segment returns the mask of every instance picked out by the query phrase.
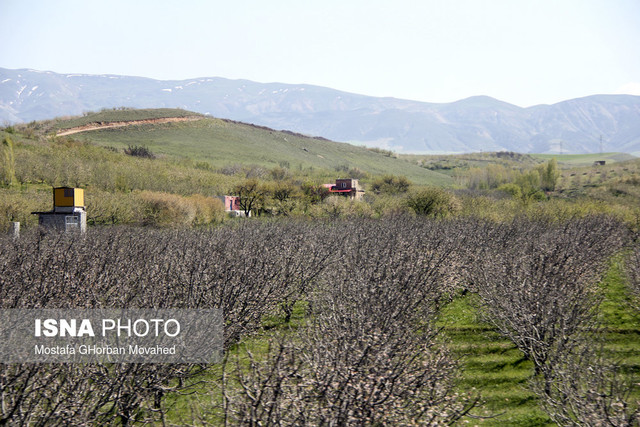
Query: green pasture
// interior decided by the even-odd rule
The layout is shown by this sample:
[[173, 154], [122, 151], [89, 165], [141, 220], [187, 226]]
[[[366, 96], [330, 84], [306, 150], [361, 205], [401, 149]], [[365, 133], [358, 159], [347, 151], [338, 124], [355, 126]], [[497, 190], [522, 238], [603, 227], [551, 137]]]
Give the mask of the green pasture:
[[[351, 169], [357, 169], [372, 176], [385, 174], [404, 175], [414, 183], [424, 185], [452, 186], [452, 180], [448, 176], [413, 165], [381, 152], [345, 143], [335, 142], [320, 138], [313, 138], [285, 131], [278, 131], [248, 124], [206, 117], [202, 116], [201, 120], [185, 122], [160, 124], [143, 124], [109, 129], [97, 130], [71, 135], [72, 139], [94, 143], [99, 145], [121, 149], [131, 146], [143, 146], [158, 154], [205, 163], [217, 168], [238, 164], [245, 165], [256, 165], [268, 168], [284, 166], [292, 171], [321, 171], [333, 177], [343, 177]], [[79, 118], [56, 122], [54, 127], [62, 129], [98, 122], [142, 120], [148, 118], [198, 116], [185, 111], [163, 109], [159, 110], [109, 110]]]
[[615, 152], [608, 152], [610, 153], [594, 154], [564, 154], [560, 155], [550, 154], [532, 154], [531, 157], [545, 161], [555, 158], [561, 167], [572, 167], [589, 166], [593, 165], [595, 161], [605, 161], [607, 164], [616, 163], [632, 160], [638, 158], [630, 154]]

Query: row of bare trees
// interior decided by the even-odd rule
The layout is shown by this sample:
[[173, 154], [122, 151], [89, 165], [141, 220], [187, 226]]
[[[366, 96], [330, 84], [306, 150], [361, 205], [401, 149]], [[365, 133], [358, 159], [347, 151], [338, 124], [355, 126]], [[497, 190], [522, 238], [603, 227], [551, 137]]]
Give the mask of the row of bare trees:
[[549, 416], [560, 425], [591, 426], [632, 426], [640, 422], [640, 404], [630, 396], [638, 380], [621, 374], [620, 367], [607, 359], [603, 346], [598, 310], [603, 297], [603, 290], [598, 284], [607, 268], [611, 256], [623, 249], [630, 241], [629, 231], [612, 218], [599, 217], [575, 220], [560, 224], [519, 220], [509, 224], [485, 224], [474, 238], [477, 242], [475, 259], [466, 270], [470, 288], [480, 296], [479, 304], [482, 317], [521, 350], [525, 358], [533, 362], [535, 372], [530, 384]]
[[[174, 231], [122, 228], [93, 229], [85, 236], [64, 235], [37, 230], [23, 235], [20, 240], [2, 239], [0, 256], [0, 306], [7, 308], [222, 308], [225, 320], [224, 338], [226, 347], [259, 328], [263, 318], [279, 309], [281, 303], [290, 299], [321, 269], [328, 250], [321, 241], [303, 239], [308, 234], [305, 224], [283, 224], [273, 227], [268, 224], [253, 223], [219, 230], [215, 232]], [[0, 423], [39, 425], [57, 425], [118, 422], [125, 425], [138, 421], [163, 419], [164, 399], [168, 393], [183, 389], [186, 380], [197, 376], [207, 366], [136, 364], [2, 364], [0, 368]]]
[[634, 244], [627, 260], [627, 268], [628, 276], [632, 298], [632, 303], [636, 311], [640, 312], [640, 233], [635, 236]]
[[[457, 367], [435, 322], [440, 308], [461, 291], [477, 293], [482, 317], [511, 340], [536, 367], [531, 386], [552, 418], [562, 425], [621, 425], [638, 421], [638, 410], [629, 399], [630, 384], [592, 343], [597, 337], [597, 310], [602, 295], [597, 285], [610, 257], [631, 241], [625, 227], [608, 217], [590, 218], [557, 223], [521, 219], [505, 224], [473, 220], [426, 220], [401, 216], [382, 220], [241, 222], [211, 231], [166, 231], [115, 227], [90, 230], [86, 236], [25, 232], [20, 240], [0, 240], [0, 308], [222, 308], [225, 321], [225, 356], [222, 368], [182, 364], [164, 365], [142, 364], [0, 364], [0, 423], [44, 425], [158, 421], [165, 420], [167, 396], [193, 385], [207, 368], [214, 382], [211, 400], [218, 407], [212, 417], [215, 423], [260, 425], [451, 424], [470, 412], [478, 398], [456, 392]], [[250, 350], [238, 345], [242, 338], [260, 331], [267, 316], [280, 315], [286, 325], [301, 302], [306, 309], [305, 321], [290, 330], [269, 331], [269, 351], [254, 356]]]
[[455, 393], [456, 362], [437, 338], [439, 331], [433, 324], [440, 305], [451, 297], [455, 281], [456, 249], [464, 229], [454, 222], [422, 222], [405, 218], [398, 218], [387, 222], [367, 221], [340, 222], [328, 230], [341, 245], [332, 245], [331, 262], [306, 297], [310, 305], [308, 321], [296, 331], [273, 340], [268, 356], [260, 360], [248, 353], [250, 364], [249, 370], [243, 363], [243, 352], [230, 354], [225, 363], [223, 397], [224, 418], [227, 424], [268, 425], [437, 425], [452, 423], [466, 414], [476, 403], [475, 397]]

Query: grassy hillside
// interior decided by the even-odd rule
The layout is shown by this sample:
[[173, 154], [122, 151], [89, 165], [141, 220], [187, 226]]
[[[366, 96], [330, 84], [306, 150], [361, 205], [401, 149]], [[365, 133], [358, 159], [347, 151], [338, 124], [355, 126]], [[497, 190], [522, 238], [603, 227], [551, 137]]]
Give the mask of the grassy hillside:
[[578, 154], [555, 155], [551, 154], [523, 154], [511, 152], [482, 152], [480, 153], [473, 153], [449, 155], [429, 155], [403, 154], [398, 156], [409, 163], [418, 165], [437, 172], [449, 175], [458, 175], [472, 168], [483, 168], [489, 165], [500, 165], [511, 168], [529, 168], [553, 159], [557, 160], [559, 166], [563, 169], [591, 166], [597, 161], [605, 161], [608, 165], [638, 159], [634, 156], [626, 153]]
[[576, 154], [562, 155], [540, 154], [531, 155], [532, 157], [546, 161], [555, 157], [560, 165], [566, 167], [570, 167], [591, 166], [596, 161], [606, 161], [607, 164], [623, 162], [635, 159], [637, 158], [629, 153], [623, 153], [611, 152], [613, 153], [591, 154]]
[[179, 109], [170, 109], [166, 108], [154, 109], [129, 109], [124, 108], [120, 109], [106, 109], [93, 113], [88, 113], [78, 117], [71, 117], [59, 118], [47, 121], [41, 122], [44, 127], [49, 131], [56, 130], [62, 130], [94, 123], [103, 123], [123, 121], [130, 121], [169, 118], [196, 117], [206, 117], [201, 114]]
[[[212, 118], [203, 117], [199, 121], [159, 124], [143, 124], [117, 128], [92, 131], [74, 135], [76, 139], [110, 147], [125, 148], [130, 145], [145, 146], [155, 153], [184, 158], [206, 163], [215, 168], [238, 164], [253, 164], [269, 168], [283, 165], [292, 170], [316, 169], [324, 172], [327, 177], [343, 176], [350, 169], [356, 168], [370, 175], [380, 175], [385, 174], [404, 175], [414, 183], [450, 186], [453, 181], [448, 176], [412, 165], [384, 153], [344, 143], [339, 143], [320, 138], [312, 138], [284, 131], [279, 131], [247, 124]], [[112, 110], [82, 117], [55, 122], [54, 128], [61, 130], [97, 122], [142, 120], [174, 116], [181, 117], [198, 115], [178, 110]]]
[[[270, 199], [261, 206], [277, 214], [326, 216], [345, 209], [353, 214], [372, 213], [371, 204], [324, 204], [314, 194], [319, 185], [343, 177], [359, 178], [365, 188], [380, 175], [406, 175], [413, 184], [452, 185], [452, 178], [407, 163], [385, 153], [300, 135], [194, 115], [183, 110], [109, 110], [73, 118], [65, 118], [6, 127], [0, 131], [0, 230], [7, 228], [10, 221], [19, 221], [25, 226], [34, 226], [38, 219], [30, 212], [51, 210], [51, 187], [68, 186], [85, 188], [89, 224], [109, 224], [126, 223], [160, 225], [206, 225], [219, 222], [219, 207], [214, 206], [212, 196], [235, 194], [234, 188], [250, 179], [257, 178], [263, 191], [271, 195], [278, 191], [277, 202]], [[59, 131], [86, 126], [93, 127], [114, 122], [133, 122], [127, 126], [58, 136]], [[153, 154], [148, 157], [127, 153], [129, 146], [144, 147]], [[11, 141], [11, 167], [7, 168], [5, 155], [8, 151], [7, 140]], [[189, 121], [165, 123], [161, 120], [188, 117]], [[387, 204], [379, 203], [373, 209], [377, 212], [387, 209]], [[400, 202], [389, 203], [392, 208]]]
[[[591, 212], [614, 214], [633, 224], [640, 224], [640, 159], [628, 160], [629, 156], [619, 154], [563, 156], [558, 157], [558, 178], [554, 190], [543, 192], [531, 174], [549, 161], [549, 156], [512, 153], [474, 153], [450, 156], [398, 155], [385, 150], [371, 149], [256, 126], [197, 115], [181, 110], [140, 110], [114, 109], [72, 118], [64, 118], [0, 128], [0, 141], [13, 140], [13, 177], [7, 182], [4, 144], [0, 164], [0, 229], [7, 229], [9, 221], [19, 221], [27, 226], [36, 224], [36, 217], [29, 212], [51, 209], [51, 186], [78, 186], [87, 189], [88, 220], [90, 224], [126, 223], [160, 225], [204, 225], [218, 222], [211, 196], [235, 193], [238, 185], [257, 179], [265, 198], [253, 212], [268, 215], [299, 215], [308, 217], [365, 216], [377, 217], [414, 209], [408, 205], [410, 198], [420, 196], [420, 186], [450, 187], [448, 201], [440, 200], [448, 213], [502, 220], [522, 215], [581, 215]], [[344, 199], [330, 200], [321, 194], [320, 185], [341, 177], [359, 178], [367, 192], [363, 202], [351, 203]], [[133, 146], [144, 147], [150, 158], [141, 157], [128, 151]], [[59, 133], [81, 128], [86, 131], [63, 136]], [[116, 121], [121, 127], [94, 129]], [[607, 160], [606, 166], [593, 166], [594, 160]], [[168, 117], [183, 121], [166, 122]]]

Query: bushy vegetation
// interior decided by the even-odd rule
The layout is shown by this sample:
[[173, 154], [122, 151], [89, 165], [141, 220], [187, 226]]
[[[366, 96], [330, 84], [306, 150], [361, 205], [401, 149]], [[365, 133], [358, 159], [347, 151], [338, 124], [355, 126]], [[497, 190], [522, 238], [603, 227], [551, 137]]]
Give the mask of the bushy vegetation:
[[13, 185], [16, 181], [15, 170], [15, 164], [14, 145], [11, 137], [7, 135], [2, 141], [2, 184], [5, 186], [9, 186]]
[[483, 168], [471, 168], [467, 173], [467, 180], [466, 184], [469, 189], [476, 190], [490, 190], [497, 189], [505, 192], [516, 198], [526, 201], [531, 200], [541, 200], [545, 198], [545, 192], [554, 191], [556, 187], [560, 174], [558, 167], [557, 162], [554, 158], [545, 163], [529, 169], [522, 169], [510, 168], [497, 164], [490, 164]]
[[[125, 224], [163, 226], [209, 226], [219, 224], [225, 218], [202, 205], [205, 197], [211, 205], [215, 196], [242, 194], [241, 202], [253, 216], [280, 216], [320, 218], [355, 217], [379, 218], [404, 213], [420, 215], [478, 217], [506, 222], [520, 215], [566, 218], [597, 213], [611, 214], [629, 223], [640, 225], [640, 178], [640, 163], [628, 161], [598, 168], [591, 165], [593, 156], [582, 160], [590, 166], [570, 167], [573, 157], [561, 156], [562, 161], [512, 153], [487, 153], [451, 156], [401, 156], [391, 159], [378, 152], [248, 125], [201, 117], [197, 120], [183, 123], [137, 126], [58, 137], [47, 131], [85, 124], [170, 117], [192, 117], [185, 111], [112, 109], [75, 118], [19, 125], [1, 132], [3, 156], [0, 168], [3, 180], [0, 190], [0, 230], [7, 230], [10, 221], [19, 221], [27, 228], [38, 221], [30, 212], [51, 210], [51, 186], [85, 187], [89, 224]], [[322, 184], [334, 182], [337, 177], [359, 178], [367, 193], [362, 202], [331, 197]], [[424, 183], [448, 184], [433, 175], [416, 176], [411, 161], [425, 166], [449, 162], [449, 167], [439, 171], [456, 179], [457, 189]], [[613, 161], [625, 159], [607, 155]], [[251, 191], [244, 191], [250, 183]]]
[[411, 183], [405, 176], [384, 175], [380, 178], [378, 178], [372, 181], [370, 187], [371, 191], [377, 194], [387, 194], [391, 195], [405, 193], [409, 190]]
[[148, 148], [144, 146], [130, 145], [124, 151], [125, 154], [137, 157], [141, 157], [150, 159], [154, 159], [156, 156]]
[[415, 214], [424, 216], [435, 217], [446, 217], [454, 214], [460, 210], [459, 202], [455, 196], [445, 190], [435, 187], [430, 187], [415, 191], [407, 197], [406, 204]]

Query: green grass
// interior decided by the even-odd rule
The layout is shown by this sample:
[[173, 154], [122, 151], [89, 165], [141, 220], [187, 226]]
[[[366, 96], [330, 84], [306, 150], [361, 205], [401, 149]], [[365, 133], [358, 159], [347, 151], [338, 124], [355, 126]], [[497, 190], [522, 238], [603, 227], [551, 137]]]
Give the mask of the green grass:
[[[442, 186], [451, 186], [453, 182], [451, 178], [375, 151], [345, 143], [339, 143], [320, 138], [311, 138], [289, 132], [283, 132], [241, 123], [203, 117], [200, 121], [189, 122], [139, 125], [92, 131], [73, 135], [73, 138], [111, 147], [124, 148], [130, 145], [145, 146], [155, 153], [207, 163], [215, 167], [221, 167], [237, 164], [247, 165], [251, 164], [271, 168], [287, 163], [292, 171], [313, 169], [329, 171], [334, 179], [348, 174], [347, 170], [356, 168], [372, 176], [385, 174], [404, 175], [416, 184], [428, 184]], [[178, 111], [177, 116], [196, 115], [179, 110], [109, 110], [96, 114], [61, 122], [55, 126], [62, 129], [98, 121], [123, 121], [172, 116], [172, 111]]]
[[524, 360], [522, 352], [517, 349], [513, 343], [496, 333], [491, 326], [478, 320], [474, 303], [475, 295], [470, 294], [456, 299], [442, 310], [438, 325], [444, 328], [445, 335], [454, 354], [459, 360], [462, 376], [458, 386], [460, 391], [467, 392], [474, 391], [480, 395], [480, 405], [472, 411], [472, 415], [483, 418], [466, 417], [458, 424], [463, 425], [510, 426], [530, 426], [553, 425], [545, 413], [540, 410], [535, 395], [526, 388], [528, 380], [533, 372], [533, 366], [531, 362]]
[[635, 159], [636, 157], [630, 154], [614, 152], [609, 153], [595, 154], [565, 154], [561, 155], [547, 154], [531, 154], [532, 157], [545, 161], [556, 158], [560, 166], [567, 167], [592, 166], [595, 161], [604, 160], [608, 164], [621, 162]]
[[104, 122], [112, 122], [142, 120], [165, 118], [205, 116], [201, 114], [179, 109], [160, 108], [158, 109], [131, 109], [126, 108], [122, 109], [104, 109], [98, 112], [84, 115], [79, 117], [56, 119], [50, 121], [44, 122], [48, 128], [59, 130], [68, 129], [93, 123]]
[[[475, 295], [468, 295], [456, 299], [444, 308], [438, 323], [443, 328], [451, 349], [459, 359], [462, 376], [459, 387], [462, 392], [476, 391], [481, 396], [481, 405], [473, 411], [474, 415], [491, 418], [479, 419], [466, 417], [460, 425], [515, 426], [555, 425], [538, 406], [536, 396], [527, 389], [527, 383], [533, 372], [533, 366], [511, 342], [498, 334], [489, 326], [478, 319], [474, 303]], [[609, 359], [616, 361], [625, 373], [636, 379], [640, 379], [640, 313], [631, 308], [622, 255], [613, 258], [606, 274], [600, 284], [604, 297], [599, 312], [605, 352]], [[636, 395], [640, 399], [640, 389]]]
[[451, 181], [448, 177], [417, 167], [408, 167], [404, 162], [352, 145], [302, 137], [275, 131], [267, 131], [243, 124], [230, 123], [215, 119], [204, 119], [197, 122], [170, 124], [159, 126], [139, 126], [94, 132], [86, 135], [93, 141], [102, 144], [123, 147], [130, 145], [144, 145], [155, 152], [177, 156], [184, 156], [195, 160], [208, 162], [217, 168], [235, 164], [254, 164], [270, 168], [286, 163], [294, 170], [313, 168], [330, 170], [357, 168], [372, 175], [390, 174], [407, 176], [413, 182], [419, 184], [450, 185]]
[[[220, 389], [220, 380], [222, 373], [222, 364], [220, 363], [210, 368], [206, 373], [191, 380], [193, 385], [186, 393], [176, 393], [169, 396], [166, 403], [167, 413], [167, 421], [172, 425], [193, 425], [193, 415], [197, 414], [204, 421], [212, 425], [221, 425], [223, 420], [222, 403], [222, 393]], [[262, 323], [263, 329], [254, 335], [245, 337], [242, 341], [232, 346], [227, 352], [229, 356], [229, 363], [234, 364], [237, 356], [241, 366], [249, 366], [248, 350], [258, 361], [267, 357], [269, 350], [269, 342], [279, 334], [290, 334], [305, 323], [307, 319], [307, 302], [299, 301], [293, 307], [292, 315], [289, 322], [285, 322], [283, 313], [279, 312], [264, 318]]]
[[[602, 282], [602, 289], [604, 293], [604, 299], [600, 307], [600, 321], [605, 332], [604, 350], [612, 359], [617, 361], [625, 372], [640, 381], [640, 312], [634, 309], [627, 285], [627, 280], [624, 269], [624, 257], [621, 255], [614, 258]], [[640, 390], [637, 390], [636, 397], [640, 400]]]

